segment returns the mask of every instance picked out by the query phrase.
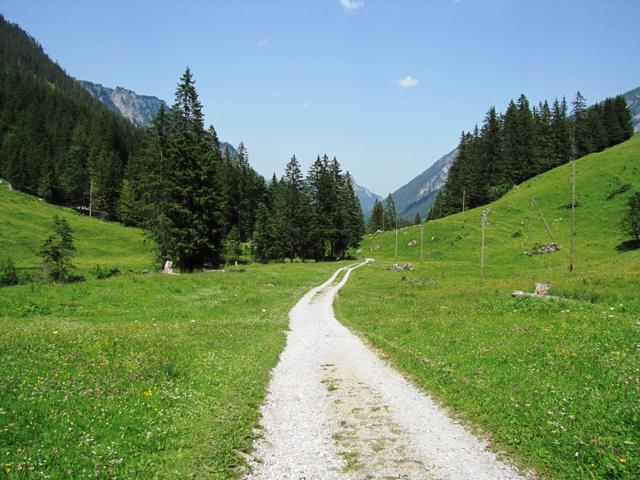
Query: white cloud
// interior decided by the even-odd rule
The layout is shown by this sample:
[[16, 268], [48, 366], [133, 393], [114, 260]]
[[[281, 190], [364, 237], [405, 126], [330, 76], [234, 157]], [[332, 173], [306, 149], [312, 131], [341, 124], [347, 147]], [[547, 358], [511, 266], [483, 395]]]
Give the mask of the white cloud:
[[416, 86], [419, 82], [419, 80], [409, 75], [408, 75], [397, 82], [400, 87], [403, 88], [412, 88]]
[[269, 41], [265, 39], [261, 39], [263, 40], [258, 41], [257, 46], [262, 48], [265, 47], [269, 46]]
[[365, 0], [340, 0], [340, 2], [344, 10], [348, 13], [352, 13], [361, 8], [364, 6]]

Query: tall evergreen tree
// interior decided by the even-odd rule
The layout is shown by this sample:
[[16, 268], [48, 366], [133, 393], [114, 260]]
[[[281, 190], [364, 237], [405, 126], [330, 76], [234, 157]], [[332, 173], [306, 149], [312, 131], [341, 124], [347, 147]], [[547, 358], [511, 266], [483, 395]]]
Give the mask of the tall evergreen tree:
[[586, 100], [579, 91], [578, 91], [572, 105], [573, 105], [573, 109], [572, 113], [573, 119], [573, 134], [577, 157], [581, 157], [593, 151], [591, 133], [587, 116]]
[[171, 168], [171, 173], [167, 186], [167, 216], [170, 220], [169, 235], [169, 254], [173, 256], [182, 270], [190, 271], [207, 265], [216, 266], [220, 264], [222, 253], [222, 243], [224, 235], [223, 201], [219, 159], [211, 149], [205, 132], [201, 105], [199, 101], [191, 71], [187, 67], [176, 90], [175, 102], [171, 112], [171, 129], [167, 139], [167, 154]]
[[290, 259], [299, 258], [303, 258], [309, 242], [310, 229], [308, 222], [311, 209], [311, 205], [307, 193], [304, 179], [300, 164], [294, 155], [286, 166], [282, 184], [282, 194], [284, 198], [283, 206], [284, 210], [283, 215], [283, 223], [281, 233], [287, 255]]
[[368, 231], [372, 233], [383, 230], [384, 226], [384, 208], [382, 202], [378, 199], [376, 199], [373, 206], [371, 215], [369, 219], [368, 226]]
[[562, 101], [554, 100], [552, 110], [552, 118], [551, 122], [552, 134], [552, 156], [553, 161], [550, 167], [555, 167], [566, 163], [570, 160], [571, 154], [571, 127], [567, 117], [567, 105], [564, 97]]
[[384, 213], [384, 230], [392, 230], [396, 228], [396, 224], [397, 216], [395, 205], [391, 194], [388, 194], [385, 200]]
[[365, 232], [365, 224], [361, 205], [353, 187], [353, 179], [348, 171], [344, 176], [344, 180], [341, 195], [341, 208], [345, 211], [347, 238], [346, 244], [348, 248], [357, 248]]

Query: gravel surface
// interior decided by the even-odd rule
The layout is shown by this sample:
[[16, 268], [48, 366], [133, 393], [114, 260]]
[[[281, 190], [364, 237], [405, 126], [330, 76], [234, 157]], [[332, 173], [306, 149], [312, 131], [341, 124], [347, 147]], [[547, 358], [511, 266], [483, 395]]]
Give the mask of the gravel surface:
[[353, 270], [371, 261], [367, 261], [340, 269], [324, 284], [309, 291], [290, 312], [290, 331], [285, 349], [273, 372], [266, 401], [261, 410], [261, 430], [257, 433], [250, 473], [246, 480], [323, 479], [409, 479], [494, 480], [523, 478], [510, 466], [496, 459], [495, 455], [487, 450], [485, 443], [456, 423], [424, 393], [418, 390], [353, 334], [335, 319], [332, 305], [334, 298]]

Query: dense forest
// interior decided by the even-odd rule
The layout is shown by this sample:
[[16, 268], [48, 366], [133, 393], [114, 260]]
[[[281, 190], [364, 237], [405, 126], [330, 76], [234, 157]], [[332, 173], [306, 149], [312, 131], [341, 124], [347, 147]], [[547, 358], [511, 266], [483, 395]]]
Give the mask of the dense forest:
[[354, 191], [351, 175], [347, 172], [343, 174], [336, 158], [330, 159], [325, 155], [316, 159], [305, 180], [295, 155], [287, 165], [285, 175], [279, 180], [274, 176], [267, 190], [265, 201], [259, 205], [254, 235], [256, 258], [261, 261], [280, 260], [287, 258], [316, 259], [345, 257], [350, 250], [357, 247], [365, 231], [364, 221], [360, 203]]
[[205, 128], [204, 117], [191, 71], [187, 68], [176, 90], [175, 102], [169, 111], [161, 107], [150, 129], [140, 129], [106, 108], [46, 55], [41, 46], [17, 25], [9, 23], [0, 16], [0, 146], [0, 175], [18, 189], [41, 197], [50, 202], [70, 206], [84, 212], [146, 229], [157, 248], [158, 261], [172, 260], [183, 270], [217, 266], [230, 259], [237, 259], [242, 243], [253, 242], [256, 257], [261, 260], [341, 258], [357, 246], [364, 232], [362, 214], [349, 173], [343, 174], [336, 159], [318, 158], [305, 180], [294, 156], [282, 179], [268, 182], [249, 165], [247, 150], [242, 142], [235, 153], [221, 148], [214, 127]]
[[0, 15], [0, 129], [0, 175], [19, 189], [39, 196], [50, 202], [88, 209], [91, 189], [95, 209], [110, 218], [115, 218], [120, 181], [131, 153], [136, 147], [139, 135], [134, 126], [109, 110], [96, 100], [45, 54], [41, 46], [16, 25], [9, 23]]
[[457, 157], [449, 171], [447, 180], [429, 214], [430, 219], [440, 218], [460, 211], [464, 208], [472, 208], [492, 202], [507, 192], [515, 185], [548, 170], [593, 152], [597, 152], [626, 140], [633, 135], [632, 119], [625, 100], [620, 95], [587, 108], [585, 98], [578, 92], [572, 104], [572, 110], [569, 115], [566, 100], [555, 100], [551, 106], [545, 101], [532, 108], [524, 94], [516, 102], [510, 101], [505, 113], [498, 114], [494, 106], [489, 110], [480, 129], [476, 126], [473, 132], [463, 132], [459, 144]]

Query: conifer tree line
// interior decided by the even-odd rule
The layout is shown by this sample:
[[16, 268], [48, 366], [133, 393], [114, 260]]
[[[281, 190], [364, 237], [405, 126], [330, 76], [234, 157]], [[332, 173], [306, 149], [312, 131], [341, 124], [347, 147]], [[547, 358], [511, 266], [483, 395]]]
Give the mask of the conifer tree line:
[[449, 171], [447, 179], [429, 215], [430, 219], [440, 218], [460, 211], [464, 208], [472, 208], [492, 202], [506, 193], [514, 186], [532, 177], [570, 161], [573, 148], [576, 158], [611, 147], [633, 136], [632, 118], [624, 98], [619, 95], [587, 108], [585, 99], [579, 91], [573, 101], [570, 113], [565, 99], [553, 101], [551, 105], [546, 101], [531, 107], [527, 98], [522, 94], [515, 103], [512, 99], [503, 114], [497, 114], [495, 107], [490, 108], [485, 117], [482, 127], [462, 133], [458, 149], [458, 155]]
[[94, 98], [78, 83], [47, 57], [40, 45], [16, 25], [8, 22], [0, 15], [0, 95], [0, 176], [8, 181], [16, 188], [41, 197], [50, 202], [86, 209], [89, 205], [89, 194], [93, 196], [95, 210], [112, 219], [117, 217], [116, 207], [120, 194], [120, 185], [129, 156], [137, 146], [139, 134], [134, 126], [111, 111]]
[[241, 143], [233, 157], [228, 150], [222, 151], [214, 127], [205, 128], [202, 110], [191, 71], [187, 67], [176, 90], [175, 102], [169, 111], [160, 108], [151, 128], [145, 134], [140, 152], [132, 157], [127, 167], [118, 208], [119, 217], [126, 224], [144, 226], [157, 247], [159, 261], [172, 260], [184, 271], [205, 267], [215, 267], [221, 264], [226, 256], [237, 261], [240, 243], [253, 241], [256, 259], [263, 262], [274, 260], [339, 258], [345, 255], [348, 249], [358, 245], [364, 229], [361, 210], [349, 174], [343, 174], [336, 159], [318, 158], [305, 179], [295, 156], [288, 164], [284, 176], [268, 183], [249, 164], [247, 148]]
[[260, 262], [281, 261], [287, 259], [316, 260], [344, 258], [350, 254], [350, 250], [357, 248], [365, 231], [364, 219], [360, 203], [354, 191], [352, 176], [347, 172], [343, 173], [339, 163], [335, 157], [331, 160], [325, 155], [316, 159], [305, 178], [298, 160], [294, 155], [286, 166], [285, 174], [279, 179], [274, 175], [268, 186], [265, 198], [258, 206], [254, 235], [255, 258]]
[[398, 228], [402, 228], [416, 224], [416, 225], [422, 222], [418, 213], [413, 222], [404, 218], [400, 218], [397, 214], [394, 201], [391, 194], [388, 194], [383, 203], [380, 199], [376, 199], [367, 225], [367, 232], [374, 233], [378, 231], [389, 231]]

